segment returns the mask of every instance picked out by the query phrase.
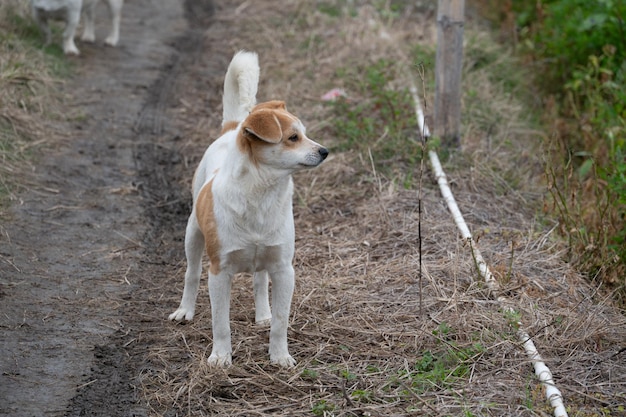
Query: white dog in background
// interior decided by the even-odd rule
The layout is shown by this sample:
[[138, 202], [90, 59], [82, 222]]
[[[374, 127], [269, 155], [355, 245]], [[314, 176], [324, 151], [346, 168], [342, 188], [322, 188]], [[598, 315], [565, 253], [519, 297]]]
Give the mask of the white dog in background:
[[[207, 149], [196, 171], [193, 182], [193, 209], [186, 228], [185, 245], [187, 264], [183, 294], [179, 308], [169, 316], [170, 320], [191, 320], [194, 314], [205, 248], [210, 260], [209, 277], [209, 291], [212, 317], [213, 347], [208, 361], [210, 365], [225, 366], [232, 364], [232, 352], [229, 314], [232, 279], [235, 273], [252, 273], [256, 323], [270, 322], [269, 354], [271, 363], [290, 368], [296, 362], [288, 352], [287, 333], [291, 300], [294, 288], [294, 270], [292, 263], [294, 254], [295, 236], [292, 203], [293, 185], [291, 174], [297, 171], [318, 166], [328, 155], [327, 149], [308, 138], [303, 123], [287, 110], [283, 101], [271, 101], [255, 105], [259, 76], [258, 59], [256, 53], [240, 52], [234, 56], [227, 71], [224, 85], [222, 134]], [[268, 298], [268, 278], [272, 283], [272, 300], [271, 311]]]
[[[71, 54], [78, 55], [79, 51], [74, 42], [75, 33], [80, 20], [81, 10], [85, 19], [83, 32], [81, 40], [87, 42], [95, 42], [94, 17], [96, 4], [98, 0], [31, 0], [32, 15], [46, 36], [46, 46], [51, 42], [51, 32], [48, 24], [48, 20], [60, 20], [65, 22], [66, 26], [63, 35], [63, 50], [65, 54]], [[108, 45], [113, 46], [117, 45], [119, 38], [119, 30], [123, 0], [106, 0], [107, 2], [112, 21], [112, 30], [104, 42]]]

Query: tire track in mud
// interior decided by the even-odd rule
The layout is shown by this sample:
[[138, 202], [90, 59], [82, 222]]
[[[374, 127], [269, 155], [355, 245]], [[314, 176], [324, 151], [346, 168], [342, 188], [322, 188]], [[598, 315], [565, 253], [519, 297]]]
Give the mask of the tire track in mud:
[[[142, 239], [143, 254], [138, 272], [132, 277], [137, 284], [129, 296], [124, 315], [124, 326], [111, 337], [107, 344], [95, 347], [94, 362], [91, 373], [84, 386], [72, 400], [66, 416], [143, 416], [149, 413], [139, 405], [138, 391], [138, 377], [144, 365], [145, 346], [158, 338], [159, 328], [163, 326], [165, 318], [152, 312], [160, 310], [151, 299], [159, 293], [155, 290], [171, 281], [175, 265], [181, 260], [185, 223], [190, 210], [191, 199], [188, 190], [180, 188], [183, 176], [189, 174], [182, 168], [182, 158], [175, 144], [180, 138], [174, 123], [168, 119], [167, 109], [176, 101], [177, 84], [187, 68], [192, 67], [198, 56], [202, 51], [204, 32], [214, 14], [213, 0], [185, 0], [184, 13], [189, 28], [173, 42], [174, 51], [162, 69], [160, 75], [146, 92], [146, 99], [133, 125], [136, 140], [133, 151], [146, 221], [149, 225]], [[155, 307], [144, 315], [136, 312], [133, 304], [136, 299], [143, 299], [143, 305]], [[156, 332], [156, 337], [151, 336], [152, 331]]]
[[[171, 291], [171, 275], [182, 254], [182, 241], [190, 198], [179, 182], [183, 169], [177, 145], [179, 133], [167, 113], [176, 97], [178, 81], [201, 51], [203, 31], [210, 23], [214, 8], [211, 0], [187, 0], [185, 5], [167, 0], [136, 0], [124, 6], [120, 47], [113, 49], [81, 44], [81, 57], [77, 59], [77, 76], [64, 86], [74, 117], [59, 146], [40, 158], [36, 174], [42, 188], [23, 193], [22, 204], [15, 206], [9, 223], [0, 225], [0, 405], [1, 416], [141, 416], [149, 414], [138, 402], [137, 378], [145, 355], [145, 347], [163, 327], [165, 322], [158, 296]], [[100, 25], [108, 26], [105, 10], [100, 10]]]

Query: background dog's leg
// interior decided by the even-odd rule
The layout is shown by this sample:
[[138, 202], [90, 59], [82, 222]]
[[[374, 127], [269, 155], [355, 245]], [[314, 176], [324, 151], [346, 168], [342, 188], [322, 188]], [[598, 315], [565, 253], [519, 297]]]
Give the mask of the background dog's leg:
[[192, 319], [195, 312], [195, 308], [202, 268], [202, 260], [205, 244], [204, 237], [198, 225], [195, 212], [194, 210], [189, 218], [186, 230], [185, 239], [185, 250], [187, 261], [187, 269], [185, 275], [185, 281], [182, 299], [179, 308], [169, 316], [169, 319], [179, 321], [183, 319], [188, 321]]
[[270, 333], [269, 353], [271, 363], [276, 364], [282, 367], [291, 367], [295, 365], [295, 361], [288, 352], [287, 335], [290, 308], [294, 287], [294, 271], [293, 266], [289, 265], [282, 269], [271, 273], [272, 285], [272, 313]]
[[67, 21], [65, 29], [63, 33], [63, 49], [65, 54], [71, 54], [78, 55], [79, 51], [76, 46], [74, 42], [74, 38], [75, 34], [80, 18], [80, 8], [68, 10], [67, 17]]
[[119, 38], [119, 32], [121, 17], [121, 12], [123, 4], [123, 0], [108, 0], [108, 5], [110, 14], [112, 21], [112, 28], [110, 33], [105, 40], [105, 44], [112, 46], [117, 45]]
[[214, 366], [229, 366], [232, 362], [231, 333], [230, 326], [230, 301], [232, 281], [233, 275], [222, 271], [216, 275], [209, 273], [209, 289], [212, 317], [213, 343], [212, 352], [208, 360], [209, 365]]
[[84, 24], [83, 33], [80, 40], [87, 42], [95, 42], [95, 28], [94, 19], [96, 3], [98, 3], [94, 1], [84, 5], [82, 12], [84, 19]]
[[255, 308], [255, 321], [257, 325], [262, 325], [264, 326], [270, 324], [271, 314], [268, 289], [269, 279], [267, 271], [263, 271], [259, 272], [256, 272], [253, 277], [253, 284]]

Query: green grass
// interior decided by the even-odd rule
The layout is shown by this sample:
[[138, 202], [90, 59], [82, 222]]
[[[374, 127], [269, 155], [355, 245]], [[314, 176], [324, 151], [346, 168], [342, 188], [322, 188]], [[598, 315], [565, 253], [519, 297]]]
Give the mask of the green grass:
[[327, 415], [332, 412], [336, 409], [335, 405], [325, 400], [319, 400], [318, 402], [313, 405], [311, 410], [313, 415], [318, 416], [323, 416]]
[[465, 383], [469, 377], [473, 366], [486, 351], [485, 347], [479, 342], [461, 345], [455, 340], [456, 336], [454, 331], [446, 323], [442, 323], [431, 333], [438, 337], [437, 349], [423, 350], [411, 368], [398, 370], [396, 375], [390, 377], [387, 385], [387, 389], [405, 388], [400, 391], [407, 399], [417, 395], [451, 389]]
[[301, 373], [300, 377], [306, 380], [316, 380], [319, 376], [319, 372], [315, 371], [317, 370], [308, 369], [304, 369]]
[[[345, 0], [341, 0], [337, 1], [323, 1], [317, 2], [316, 9], [320, 12], [334, 18], [339, 18], [347, 16], [354, 17], [357, 15], [357, 10], [358, 6], [353, 1]], [[374, 1], [372, 5], [383, 18], [391, 20], [398, 17], [406, 5], [404, 0], [381, 0], [377, 1]]]
[[348, 90], [355, 98], [339, 99], [331, 104], [337, 117], [333, 118], [333, 136], [337, 138], [334, 150], [359, 152], [367, 159], [371, 157], [377, 170], [407, 188], [412, 188], [421, 156], [421, 146], [417, 138], [418, 127], [412, 99], [409, 90], [394, 85], [394, 81], [402, 75], [392, 62], [382, 59], [364, 66], [348, 66], [338, 71], [337, 76], [346, 81]]
[[339, 390], [332, 398], [328, 397], [330, 392], [324, 391], [320, 393], [321, 397], [314, 402], [311, 410], [314, 415], [330, 415], [341, 407], [342, 402], [336, 394], [342, 393], [343, 398], [349, 399], [354, 406], [363, 405], [387, 404], [399, 402], [409, 411], [415, 404], [415, 398], [421, 395], [430, 398], [440, 392], [453, 393], [468, 383], [473, 369], [488, 351], [479, 339], [463, 340], [464, 334], [444, 322], [431, 331], [435, 339], [435, 344], [418, 353], [410, 366], [399, 368], [382, 364], [359, 364], [358, 369], [348, 369], [345, 364], [326, 365], [317, 363], [315, 369], [307, 368], [300, 375], [303, 380], [317, 384], [323, 384], [332, 381]]
[[[359, 152], [364, 160], [372, 160], [377, 171], [401, 187], [408, 189], [416, 188], [422, 152], [413, 99], [406, 83], [407, 69], [390, 60], [380, 59], [366, 64], [349, 64], [336, 72], [336, 78], [342, 80], [349, 97], [332, 103], [334, 115], [331, 135], [337, 139], [334, 150]], [[522, 114], [519, 103], [526, 99], [530, 102], [532, 95], [527, 87], [526, 71], [520, 69], [513, 57], [487, 36], [473, 34], [467, 38], [463, 74], [463, 102], [462, 127], [473, 134], [492, 137], [498, 148], [508, 150], [508, 155], [520, 155], [526, 138], [519, 138], [510, 132], [509, 126], [514, 123], [537, 124], [536, 115], [529, 111]], [[432, 94], [435, 89], [435, 50], [429, 46], [417, 44], [409, 48], [414, 79], [425, 93], [426, 114], [432, 114]], [[502, 160], [490, 167], [507, 185], [500, 188], [502, 194], [518, 187], [529, 173], [528, 169], [520, 176], [520, 165], [516, 161]], [[456, 149], [443, 146], [438, 138], [430, 137], [428, 144], [428, 149], [437, 149], [444, 163]], [[418, 75], [423, 70], [423, 85]], [[537, 169], [535, 175], [540, 176], [542, 171]]]
[[485, 351], [481, 343], [476, 342], [468, 346], [459, 346], [454, 339], [454, 331], [445, 321], [433, 331], [433, 335], [438, 336], [440, 349], [436, 351], [425, 350], [415, 364], [412, 370], [399, 372], [400, 379], [408, 380], [408, 385], [418, 394], [434, 389], [445, 389], [467, 378], [471, 371], [471, 367]]
[[317, 6], [317, 10], [322, 13], [337, 19], [343, 15], [343, 9], [347, 4], [347, 2], [342, 2], [345, 4], [341, 4], [341, 2], [329, 2], [325, 1], [323, 2], [319, 2]]
[[[4, 33], [0, 32], [0, 43], [5, 44], [7, 48], [16, 48], [26, 50], [33, 54], [43, 50], [46, 63], [52, 75], [61, 78], [70, 76], [72, 73], [72, 63], [66, 59], [61, 46], [61, 27], [54, 24], [51, 25], [52, 35], [52, 41], [49, 45], [45, 45], [45, 36], [31, 17], [23, 10], [19, 10], [10, 6], [0, 18], [3, 22], [1, 26], [7, 29]], [[18, 64], [27, 65], [27, 63], [16, 63]]]

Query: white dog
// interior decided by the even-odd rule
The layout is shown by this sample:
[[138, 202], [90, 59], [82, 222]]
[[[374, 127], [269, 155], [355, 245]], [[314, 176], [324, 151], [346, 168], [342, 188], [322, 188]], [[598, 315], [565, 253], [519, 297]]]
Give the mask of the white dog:
[[[201, 261], [205, 248], [210, 260], [209, 277], [209, 291], [212, 317], [213, 347], [208, 361], [210, 365], [229, 366], [232, 360], [231, 336], [229, 319], [231, 284], [235, 273], [252, 273], [255, 305], [255, 319], [258, 324], [270, 321], [269, 355], [271, 363], [284, 367], [295, 366], [295, 361], [288, 352], [287, 335], [290, 307], [294, 286], [294, 270], [292, 264], [295, 240], [292, 206], [293, 184], [291, 174], [296, 171], [317, 166], [328, 156], [328, 150], [305, 135], [305, 128], [299, 119], [287, 111], [283, 101], [271, 101], [255, 105], [259, 76], [258, 58], [254, 52], [239, 52], [233, 57], [226, 74], [224, 88], [222, 134], [206, 151], [195, 174], [193, 182], [193, 209], [186, 228], [185, 247], [187, 266], [183, 295], [179, 308], [169, 316], [170, 320], [189, 320], [193, 319], [202, 266]], [[268, 300], [268, 274], [272, 284], [272, 311]]]
[[[83, 34], [81, 40], [88, 42], [95, 42], [94, 19], [94, 13], [97, 0], [31, 0], [32, 15], [46, 36], [46, 46], [51, 42], [51, 32], [48, 24], [48, 20], [60, 20], [65, 22], [66, 26], [63, 35], [63, 50], [65, 54], [71, 54], [78, 55], [79, 51], [74, 42], [75, 33], [80, 20], [81, 10], [85, 18]], [[119, 38], [119, 30], [123, 0], [107, 0], [107, 2], [112, 20], [112, 30], [104, 42], [108, 45], [113, 46], [117, 45]]]

